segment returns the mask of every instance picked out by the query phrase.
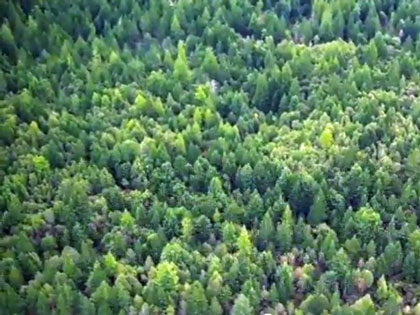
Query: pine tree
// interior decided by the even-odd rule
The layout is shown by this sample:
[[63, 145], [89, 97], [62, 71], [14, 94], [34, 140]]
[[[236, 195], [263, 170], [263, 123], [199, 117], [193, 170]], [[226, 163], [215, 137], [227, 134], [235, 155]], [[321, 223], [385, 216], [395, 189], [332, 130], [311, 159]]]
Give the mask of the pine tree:
[[101, 284], [101, 283], [105, 281], [107, 277], [106, 273], [102, 268], [98, 262], [97, 261], [94, 265], [93, 269], [89, 275], [86, 285], [87, 287], [90, 292], [94, 292]]
[[334, 34], [333, 29], [333, 19], [331, 10], [328, 6], [322, 14], [322, 18], [320, 26], [320, 35], [321, 39], [325, 41], [332, 40], [336, 34]]
[[177, 58], [174, 64], [174, 78], [178, 81], [182, 83], [188, 83], [190, 80], [192, 76], [191, 70], [189, 68], [185, 49], [185, 45], [183, 41], [178, 42], [178, 53]]
[[188, 289], [186, 293], [187, 294], [186, 299], [186, 306], [187, 314], [196, 315], [204, 315], [208, 313], [208, 302], [205, 295], [204, 289], [199, 281], [194, 281], [192, 285]]
[[181, 39], [184, 35], [184, 33], [182, 29], [178, 18], [176, 14], [174, 14], [172, 20], [170, 27], [170, 29], [172, 36], [176, 39]]
[[283, 263], [282, 265], [277, 268], [276, 272], [277, 288], [280, 302], [285, 303], [289, 300], [292, 295], [294, 290], [293, 285], [293, 269], [287, 263]]
[[373, 39], [369, 42], [369, 45], [367, 45], [365, 53], [365, 59], [367, 64], [372, 67], [377, 64], [378, 60], [378, 52], [377, 48]]
[[371, 2], [372, 4], [369, 9], [369, 12], [366, 18], [365, 23], [365, 29], [367, 33], [367, 35], [369, 39], [374, 37], [376, 33], [380, 30], [380, 23], [378, 15], [374, 4]]
[[262, 248], [266, 248], [269, 242], [270, 242], [274, 239], [275, 231], [272, 219], [271, 218], [269, 211], [267, 211], [264, 216], [259, 229], [258, 233], [258, 237], [259, 243]]
[[16, 289], [18, 290], [20, 288], [24, 281], [23, 277], [20, 270], [14, 266], [11, 266], [10, 269], [9, 273], [8, 278], [9, 283]]
[[38, 295], [37, 303], [36, 306], [36, 310], [38, 314], [47, 314], [45, 315], [51, 314], [51, 311], [49, 306], [49, 302], [47, 297], [43, 291], [44, 290], [41, 290]]
[[64, 284], [64, 285], [60, 287], [58, 291], [57, 304], [57, 311], [59, 315], [63, 315], [72, 314], [73, 305], [74, 301], [74, 294], [72, 291], [70, 286], [66, 284]]
[[308, 220], [312, 225], [316, 225], [325, 221], [327, 217], [327, 205], [326, 201], [325, 196], [322, 190], [320, 189], [317, 194], [315, 198], [314, 202], [310, 209], [308, 216]]
[[253, 246], [249, 236], [248, 231], [244, 228], [243, 227], [237, 241], [237, 247], [239, 251], [239, 253], [247, 257], [250, 257], [252, 253]]
[[79, 306], [78, 306], [80, 314], [83, 315], [94, 315], [96, 314], [94, 305], [86, 296], [82, 295], [80, 295], [79, 300]]
[[155, 270], [153, 279], [148, 283], [148, 290], [149, 288], [148, 300], [154, 304], [160, 306], [167, 306], [173, 304], [178, 295], [179, 279], [176, 265], [172, 262], [164, 261], [157, 265]]
[[265, 112], [268, 112], [270, 99], [269, 98], [269, 90], [268, 81], [266, 76], [265, 73], [259, 73], [256, 79], [255, 91], [252, 99], [252, 103], [258, 108]]
[[320, 250], [321, 248], [322, 253], [328, 260], [332, 259], [335, 255], [337, 251], [337, 236], [334, 230], [328, 228], [325, 236], [321, 243]]
[[346, 275], [351, 269], [351, 263], [349, 258], [347, 254], [344, 249], [340, 248], [337, 252], [332, 258], [331, 261], [331, 269], [335, 271], [338, 275], [340, 278], [344, 279]]
[[321, 294], [322, 295], [309, 295], [301, 304], [300, 308], [305, 314], [322, 315], [324, 311], [329, 309], [330, 305], [329, 301], [328, 300], [325, 296]]
[[276, 237], [276, 243], [279, 248], [282, 252], [286, 252], [290, 250], [291, 248], [293, 237], [293, 225], [294, 225], [291, 211], [289, 207], [287, 207], [284, 211], [282, 216], [282, 220], [281, 224], [277, 226]]
[[314, 180], [312, 176], [305, 172], [305, 173], [298, 175], [296, 182], [292, 187], [289, 199], [290, 204], [294, 212], [298, 214], [302, 214], [307, 215], [314, 201], [316, 194], [318, 186]]
[[240, 189], [244, 191], [248, 189], [252, 191], [255, 187], [255, 184], [253, 175], [253, 171], [252, 167], [248, 164], [247, 164], [241, 168], [237, 175], [237, 184]]
[[358, 300], [352, 305], [351, 304], [351, 309], [355, 315], [356, 314], [372, 315], [376, 314], [376, 309], [374, 304], [369, 294], [368, 294]]
[[223, 314], [223, 310], [219, 302], [216, 297], [213, 297], [210, 304], [209, 313], [213, 315], [221, 315]]
[[3, 23], [0, 29], [0, 46], [2, 51], [9, 57], [12, 62], [16, 62], [18, 58], [18, 50], [16, 46], [14, 36], [7, 23]]
[[371, 208], [361, 207], [355, 214], [355, 220], [357, 225], [358, 231], [362, 238], [366, 242], [370, 242], [368, 241], [373, 240], [380, 228], [381, 222], [382, 222], [379, 214]]
[[345, 23], [343, 15], [342, 10], [336, 10], [335, 14], [332, 20], [332, 31], [335, 37], [339, 37], [343, 38], [344, 33], [344, 29]]
[[320, 136], [319, 141], [323, 148], [327, 149], [333, 145], [334, 141], [332, 129], [330, 126], [327, 126], [323, 131]]
[[[247, 209], [246, 214], [245, 222], [248, 224], [255, 220], [260, 220], [264, 212], [264, 204], [262, 199], [260, 195], [257, 190], [254, 190], [250, 198]], [[255, 177], [253, 180], [255, 186]]]
[[231, 313], [231, 315], [249, 315], [253, 314], [253, 310], [250, 304], [249, 300], [245, 295], [241, 294], [239, 294], [239, 295], [235, 300]]
[[209, 74], [211, 78], [216, 79], [217, 79], [219, 70], [219, 64], [216, 56], [211, 48], [207, 48], [205, 52], [205, 53], [202, 65], [203, 70]]
[[312, 40], [313, 36], [313, 28], [311, 23], [310, 20], [306, 19], [304, 19], [300, 24], [300, 28], [299, 32], [303, 38], [304, 42], [307, 44]]

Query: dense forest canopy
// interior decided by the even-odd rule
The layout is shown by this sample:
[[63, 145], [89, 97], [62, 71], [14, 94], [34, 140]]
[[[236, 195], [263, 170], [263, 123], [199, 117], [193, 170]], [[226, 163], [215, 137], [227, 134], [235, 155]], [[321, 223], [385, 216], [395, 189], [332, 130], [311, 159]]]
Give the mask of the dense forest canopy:
[[420, 0], [14, 0], [4, 0], [0, 2], [0, 304], [1, 314], [136, 314], [237, 315], [260, 314], [333, 315], [420, 314], [420, 101]]

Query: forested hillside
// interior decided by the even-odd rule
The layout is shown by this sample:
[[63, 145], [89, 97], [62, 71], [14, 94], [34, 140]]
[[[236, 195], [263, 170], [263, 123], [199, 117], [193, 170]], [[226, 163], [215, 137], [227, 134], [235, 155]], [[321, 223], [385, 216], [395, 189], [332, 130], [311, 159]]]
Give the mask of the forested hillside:
[[259, 314], [366, 315], [420, 314], [420, 73], [420, 0], [23, 0], [1, 0], [0, 11], [0, 314], [237, 315]]

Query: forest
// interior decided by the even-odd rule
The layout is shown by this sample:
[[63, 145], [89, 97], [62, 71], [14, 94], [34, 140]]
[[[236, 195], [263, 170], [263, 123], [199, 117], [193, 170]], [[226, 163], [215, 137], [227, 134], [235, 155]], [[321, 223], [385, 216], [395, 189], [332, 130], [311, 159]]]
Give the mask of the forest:
[[86, 315], [254, 315], [379, 315], [420, 314], [420, 0], [0, 0], [0, 314], [58, 315], [77, 314]]

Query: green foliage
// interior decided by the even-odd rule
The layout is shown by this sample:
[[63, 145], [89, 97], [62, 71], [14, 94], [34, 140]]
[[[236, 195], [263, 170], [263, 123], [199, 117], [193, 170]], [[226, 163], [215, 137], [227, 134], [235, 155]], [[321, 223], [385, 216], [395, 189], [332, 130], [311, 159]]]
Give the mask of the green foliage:
[[316, 194], [317, 189], [317, 185], [312, 176], [306, 173], [298, 175], [293, 185], [291, 192], [289, 196], [291, 205], [294, 212], [304, 214], [308, 214], [312, 205], [313, 205]]
[[148, 298], [150, 302], [156, 305], [161, 306], [167, 306], [172, 304], [175, 300], [177, 296], [177, 292], [179, 284], [179, 280], [178, 273], [176, 265], [171, 262], [164, 261], [157, 266], [153, 277], [149, 283], [147, 288], [150, 288], [149, 296]]
[[330, 127], [326, 127], [322, 133], [321, 134], [319, 140], [321, 145], [325, 148], [330, 148], [334, 141], [332, 131]]
[[248, 298], [244, 295], [243, 294], [239, 294], [239, 295], [235, 300], [231, 313], [233, 315], [248, 315], [253, 314], [253, 311]]
[[269, 212], [267, 211], [263, 218], [262, 222], [261, 222], [258, 234], [259, 243], [261, 244], [261, 247], [265, 248], [268, 244], [269, 243], [274, 240], [274, 237], [275, 229]]
[[336, 272], [338, 276], [344, 279], [346, 275], [349, 271], [351, 267], [351, 263], [349, 258], [346, 252], [342, 249], [341, 249], [337, 251], [337, 252], [331, 259], [331, 269]]
[[365, 296], [356, 301], [351, 307], [353, 314], [358, 315], [366, 314], [367, 315], [372, 315], [376, 313], [376, 309], [370, 295], [369, 294]]
[[13, 34], [10, 29], [9, 25], [7, 23], [3, 23], [0, 30], [0, 45], [2, 48], [2, 52], [4, 52], [12, 61], [16, 62], [18, 57], [18, 51]]
[[174, 77], [177, 81], [186, 83], [190, 80], [192, 75], [188, 65], [188, 63], [186, 55], [186, 50], [184, 42], [180, 41], [178, 44], [178, 54], [174, 64]]
[[276, 271], [277, 284], [277, 288], [279, 300], [283, 303], [287, 302], [290, 298], [292, 296], [293, 290], [293, 277], [292, 270], [293, 270], [288, 264], [284, 263], [282, 264], [284, 265], [279, 266]]
[[211, 48], [207, 48], [205, 52], [204, 58], [203, 60], [202, 67], [205, 72], [209, 74], [210, 77], [216, 79], [218, 78], [219, 68], [219, 64], [216, 56]]
[[371, 208], [363, 207], [355, 213], [355, 220], [357, 227], [358, 232], [361, 236], [366, 242], [373, 239], [379, 230], [381, 223], [380, 214], [376, 212]]
[[301, 310], [306, 314], [320, 315], [323, 314], [324, 310], [328, 310], [329, 308], [329, 302], [327, 298], [323, 295], [309, 295], [302, 303], [300, 307]]
[[293, 221], [292, 213], [289, 207], [286, 207], [282, 216], [282, 221], [280, 225], [278, 225], [276, 233], [276, 244], [277, 242], [279, 248], [282, 252], [286, 252], [291, 249], [293, 237], [293, 226], [294, 222]]
[[210, 307], [209, 308], [209, 312], [212, 314], [218, 315], [222, 315], [223, 314], [223, 310], [220, 304], [216, 298], [214, 296], [211, 301]]
[[327, 218], [327, 205], [326, 200], [324, 194], [320, 189], [319, 191], [315, 198], [313, 205], [312, 205], [308, 214], [308, 220], [310, 223], [315, 225], [320, 223], [326, 220]]
[[264, 111], [268, 111], [269, 101], [269, 88], [266, 76], [263, 72], [257, 75], [255, 90], [252, 101], [254, 105]]
[[238, 238], [237, 245], [237, 247], [239, 251], [239, 253], [245, 256], [250, 256], [252, 253], [252, 244], [250, 238], [246, 229], [242, 228], [241, 232]]
[[0, 0], [0, 310], [6, 314], [326, 314], [338, 315], [420, 313], [416, 288], [420, 280], [420, 233], [418, 228], [420, 185], [420, 78], [420, 5], [418, 0], [385, 1], [337, 0], [292, 1], [233, 0], [75, 1]]
[[[204, 290], [200, 282], [196, 281], [186, 290], [187, 297], [186, 298], [186, 308], [188, 314], [197, 315], [203, 315], [207, 313], [209, 308], [207, 299], [206, 299]], [[216, 307], [218, 306], [213, 306]]]

